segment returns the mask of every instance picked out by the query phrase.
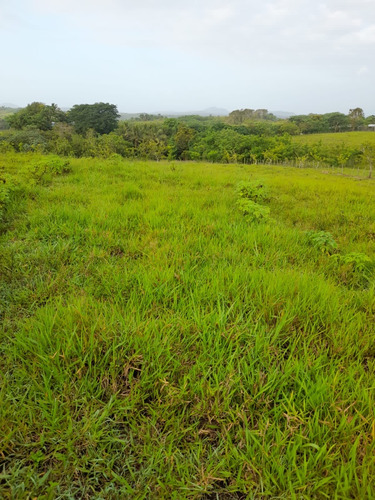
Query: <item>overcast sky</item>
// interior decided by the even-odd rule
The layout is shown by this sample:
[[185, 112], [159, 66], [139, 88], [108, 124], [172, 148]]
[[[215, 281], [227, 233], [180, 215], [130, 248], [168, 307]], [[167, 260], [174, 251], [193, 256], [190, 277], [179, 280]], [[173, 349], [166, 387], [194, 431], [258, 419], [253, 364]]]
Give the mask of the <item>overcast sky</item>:
[[122, 112], [189, 111], [215, 106], [231, 110], [241, 108], [263, 108], [299, 113], [340, 111], [347, 113], [349, 108], [362, 107], [366, 115], [375, 114], [375, 0], [272, 0], [262, 2], [258, 0], [199, 0], [0, 0], [0, 32], [1, 54], [0, 103], [12, 103], [23, 106], [33, 101], [56, 103], [61, 107], [101, 101], [115, 103]]

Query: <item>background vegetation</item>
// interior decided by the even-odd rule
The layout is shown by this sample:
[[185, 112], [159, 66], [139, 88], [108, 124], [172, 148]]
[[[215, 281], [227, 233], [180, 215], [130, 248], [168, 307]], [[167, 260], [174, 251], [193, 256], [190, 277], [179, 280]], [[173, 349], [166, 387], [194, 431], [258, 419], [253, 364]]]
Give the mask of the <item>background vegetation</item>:
[[[106, 103], [76, 105], [65, 114], [54, 103], [50, 106], [39, 103], [33, 103], [5, 119], [11, 128], [0, 133], [0, 151], [26, 152], [31, 151], [76, 157], [95, 157], [108, 158], [115, 154], [126, 158], [150, 160], [192, 160], [227, 163], [245, 163], [292, 164], [298, 166], [327, 166], [335, 168], [356, 168], [364, 170], [371, 176], [375, 155], [375, 132], [354, 131], [361, 128], [367, 128], [367, 124], [375, 121], [373, 116], [365, 118], [360, 108], [351, 109], [349, 114], [335, 113], [316, 115], [293, 116], [288, 120], [278, 120], [266, 110], [235, 110], [226, 117], [209, 117], [191, 116], [165, 119], [159, 115], [142, 114], [136, 119], [118, 122], [119, 115], [116, 106]], [[311, 132], [329, 132], [329, 140], [315, 135]], [[350, 134], [344, 130], [353, 130]]]

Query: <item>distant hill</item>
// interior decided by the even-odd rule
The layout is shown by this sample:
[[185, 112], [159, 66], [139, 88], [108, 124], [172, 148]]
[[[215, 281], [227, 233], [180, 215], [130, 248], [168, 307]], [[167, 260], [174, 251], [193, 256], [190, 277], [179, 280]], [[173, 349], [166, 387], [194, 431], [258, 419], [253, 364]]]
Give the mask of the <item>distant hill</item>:
[[17, 105], [11, 103], [7, 103], [3, 102], [4, 103], [0, 103], [0, 108], [8, 108], [18, 110], [16, 109], [20, 109], [22, 108]]
[[21, 109], [16, 107], [4, 105], [0, 105], [0, 119], [5, 118], [5, 117], [14, 113], [15, 113]]

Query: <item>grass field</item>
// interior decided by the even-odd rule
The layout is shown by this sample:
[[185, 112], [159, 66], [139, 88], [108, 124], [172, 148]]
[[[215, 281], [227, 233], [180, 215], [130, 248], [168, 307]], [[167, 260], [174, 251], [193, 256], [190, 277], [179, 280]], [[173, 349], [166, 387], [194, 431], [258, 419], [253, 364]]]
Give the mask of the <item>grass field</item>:
[[18, 110], [17, 108], [13, 108], [5, 107], [0, 106], [0, 119], [2, 119], [14, 113]]
[[322, 144], [331, 146], [337, 145], [356, 146], [360, 146], [365, 143], [370, 143], [375, 145], [375, 132], [360, 131], [358, 132], [351, 132], [331, 133], [311, 134], [307, 134], [303, 135], [293, 136], [293, 141], [301, 143], [310, 145], [318, 142], [322, 142]]
[[[375, 498], [375, 425], [374, 406], [375, 372], [375, 181], [326, 174], [316, 170], [264, 166], [131, 162], [115, 158], [103, 161], [92, 159], [71, 160], [72, 171], [63, 175], [44, 174], [35, 165], [49, 160], [30, 155], [0, 155], [3, 185], [12, 187], [4, 196], [0, 262], [1, 283], [0, 498], [236, 499], [255, 498]], [[269, 193], [260, 203], [270, 209], [270, 218], [254, 222], [239, 209], [237, 185], [241, 181], [260, 181]]]

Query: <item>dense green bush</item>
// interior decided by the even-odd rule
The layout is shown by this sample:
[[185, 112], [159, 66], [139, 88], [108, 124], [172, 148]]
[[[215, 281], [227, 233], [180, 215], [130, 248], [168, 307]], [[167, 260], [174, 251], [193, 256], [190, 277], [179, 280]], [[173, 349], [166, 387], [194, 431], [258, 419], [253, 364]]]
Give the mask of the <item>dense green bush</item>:
[[43, 183], [49, 176], [66, 174], [71, 172], [71, 168], [70, 161], [67, 159], [61, 158], [57, 156], [49, 156], [44, 159], [34, 162], [30, 165], [29, 170], [32, 179], [38, 184]]
[[17, 152], [31, 152], [35, 151], [40, 152], [46, 152], [48, 149], [48, 141], [47, 137], [44, 132], [37, 129], [31, 128], [32, 129], [18, 130], [8, 130], [1, 133], [0, 138], [0, 145], [5, 142], [6, 148], [10, 146]]
[[269, 214], [270, 216], [270, 208], [259, 204], [249, 199], [243, 198], [237, 199], [237, 205], [242, 214], [246, 216], [249, 221], [254, 222], [265, 222], [270, 219]]
[[237, 186], [237, 193], [239, 198], [247, 199], [251, 200], [255, 202], [261, 203], [269, 199], [269, 193], [267, 187], [260, 181], [241, 181]]

